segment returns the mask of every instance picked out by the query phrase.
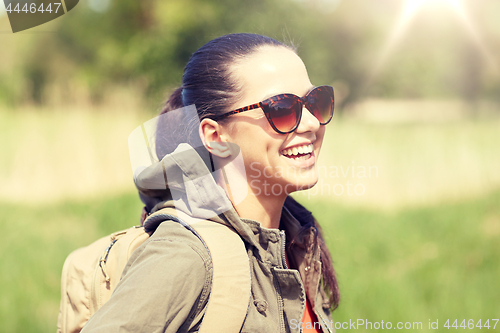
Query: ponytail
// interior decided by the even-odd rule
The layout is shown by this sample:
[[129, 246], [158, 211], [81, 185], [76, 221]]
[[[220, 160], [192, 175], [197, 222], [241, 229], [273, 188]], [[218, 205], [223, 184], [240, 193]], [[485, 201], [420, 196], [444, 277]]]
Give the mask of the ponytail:
[[185, 106], [182, 99], [182, 95], [183, 87], [181, 86], [174, 90], [174, 91], [169, 98], [165, 104], [160, 114], [163, 114], [169, 111], [175, 110], [181, 108]]
[[159, 160], [161, 160], [164, 156], [173, 152], [180, 143], [188, 143], [195, 147], [199, 146], [200, 144], [196, 125], [200, 123], [197, 115], [195, 119], [188, 119], [185, 113], [180, 112], [169, 114], [169, 117], [161, 116], [168, 112], [180, 109], [184, 107], [182, 95], [183, 95], [183, 87], [181, 86], [174, 90], [162, 109], [157, 125], [156, 142], [156, 153]]

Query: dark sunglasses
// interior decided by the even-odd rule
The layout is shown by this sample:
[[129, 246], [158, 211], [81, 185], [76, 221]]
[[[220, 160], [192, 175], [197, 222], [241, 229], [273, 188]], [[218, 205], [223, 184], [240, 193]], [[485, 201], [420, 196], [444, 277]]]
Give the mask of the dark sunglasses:
[[334, 107], [334, 92], [332, 86], [319, 86], [310, 91], [306, 96], [300, 97], [293, 94], [282, 94], [271, 97], [261, 102], [243, 107], [218, 116], [210, 117], [216, 121], [229, 116], [258, 108], [262, 109], [269, 123], [275, 131], [281, 134], [286, 134], [295, 131], [301, 121], [302, 111], [304, 106], [319, 120], [320, 125], [325, 125], [329, 123], [333, 117]]

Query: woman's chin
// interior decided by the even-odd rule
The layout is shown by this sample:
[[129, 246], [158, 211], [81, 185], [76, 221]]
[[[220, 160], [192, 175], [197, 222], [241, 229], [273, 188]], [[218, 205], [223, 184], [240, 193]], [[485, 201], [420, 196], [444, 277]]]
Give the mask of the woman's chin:
[[287, 185], [286, 184], [287, 194], [304, 190], [307, 190], [313, 187], [317, 184], [319, 178], [315, 177], [311, 177], [310, 179], [298, 179], [294, 182]]

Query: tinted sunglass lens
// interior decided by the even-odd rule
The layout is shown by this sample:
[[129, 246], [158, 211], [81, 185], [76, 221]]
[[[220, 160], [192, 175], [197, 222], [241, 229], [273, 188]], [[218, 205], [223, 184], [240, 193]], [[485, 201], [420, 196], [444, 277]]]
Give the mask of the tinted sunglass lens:
[[274, 125], [279, 131], [284, 132], [289, 132], [294, 128], [297, 123], [299, 113], [300, 109], [300, 105], [297, 100], [295, 100], [292, 98], [288, 98], [278, 101], [274, 102], [268, 105], [270, 117]]
[[313, 114], [319, 121], [323, 125], [328, 123], [331, 119], [333, 115], [334, 102], [333, 101], [333, 91], [331, 92], [325, 89], [321, 89], [317, 88], [314, 92], [313, 90], [308, 97], [308, 102], [310, 110]]

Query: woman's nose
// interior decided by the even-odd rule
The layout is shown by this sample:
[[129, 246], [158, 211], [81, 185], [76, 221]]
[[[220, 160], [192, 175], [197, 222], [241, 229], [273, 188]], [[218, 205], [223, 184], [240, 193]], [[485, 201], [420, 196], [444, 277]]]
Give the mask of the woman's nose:
[[301, 120], [298, 126], [296, 131], [299, 132], [316, 132], [320, 127], [320, 123], [319, 121], [307, 108], [303, 107], [302, 109], [302, 113]]

